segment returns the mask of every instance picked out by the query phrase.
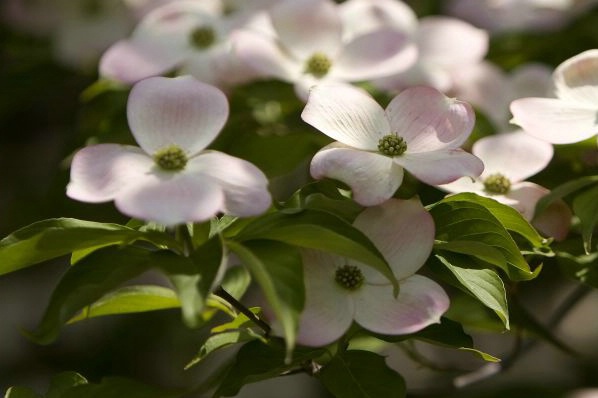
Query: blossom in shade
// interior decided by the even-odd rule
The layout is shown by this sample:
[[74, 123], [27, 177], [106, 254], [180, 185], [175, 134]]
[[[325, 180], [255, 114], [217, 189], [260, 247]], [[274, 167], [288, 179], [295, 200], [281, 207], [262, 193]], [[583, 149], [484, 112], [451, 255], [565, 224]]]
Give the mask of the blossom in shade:
[[127, 115], [130, 129], [140, 147], [114, 144], [102, 144], [86, 147], [76, 153], [71, 166], [71, 179], [67, 189], [67, 196], [77, 200], [96, 203], [114, 200], [116, 207], [126, 215], [170, 226], [186, 222], [204, 221], [221, 212], [238, 216], [250, 216], [260, 214], [269, 208], [271, 200], [265, 175], [250, 162], [219, 152], [205, 149], [218, 134], [228, 118], [228, 103], [224, 94], [217, 88], [200, 82], [189, 76], [174, 78], [153, 77], [142, 81], [133, 87], [128, 100]]
[[553, 77], [557, 98], [547, 98], [533, 97], [517, 99], [511, 103], [510, 108], [513, 115], [511, 122], [519, 126], [528, 133], [537, 138], [556, 144], [564, 144], [582, 141], [598, 134], [598, 49], [592, 49], [581, 53], [567, 60], [558, 66], [553, 73]]
[[431, 324], [439, 322], [441, 315], [449, 308], [449, 298], [441, 287], [429, 278], [414, 274], [428, 258], [433, 245], [435, 230], [433, 219], [416, 199], [406, 200], [391, 199], [382, 205], [366, 209], [356, 219], [353, 225], [368, 236], [388, 262], [399, 283], [400, 291], [397, 297], [393, 297], [393, 288], [387, 278], [373, 268], [354, 260], [315, 250], [302, 251], [306, 297], [306, 303], [300, 319], [297, 341], [302, 345], [319, 346], [333, 342], [345, 333], [354, 320], [365, 329], [377, 333], [391, 335], [414, 333]]
[[431, 185], [446, 184], [464, 176], [477, 177], [483, 170], [483, 163], [476, 157], [459, 148], [469, 136], [474, 125], [475, 117], [472, 109], [468, 104], [446, 96], [431, 87], [414, 87], [405, 90], [391, 101], [385, 110], [364, 90], [345, 84], [321, 84], [312, 89], [302, 116], [303, 120], [337, 141], [321, 149], [313, 158], [311, 164], [311, 175], [317, 179], [328, 177], [342, 181], [351, 187], [355, 201], [365, 206], [378, 205], [390, 198], [401, 184], [405, 169], [422, 181]]
[[[438, 186], [444, 190], [452, 193], [467, 192], [473, 192], [479, 195], [491, 198], [516, 209], [529, 221], [533, 220], [535, 207], [539, 199], [548, 194], [549, 190], [537, 184], [525, 180], [544, 169], [552, 159], [553, 153], [552, 145], [531, 136], [520, 130], [513, 132], [484, 137], [473, 144], [472, 152], [485, 163], [485, 171], [477, 179], [462, 178], [452, 183]], [[564, 238], [568, 231], [571, 217], [570, 211], [564, 203], [558, 202], [550, 208], [535, 225], [543, 232], [559, 240]]]
[[[416, 50], [405, 33], [393, 28], [381, 28], [364, 34], [346, 35], [346, 28], [340, 15], [339, 6], [330, 0], [287, 0], [273, 6], [268, 13], [269, 18], [264, 22], [271, 24], [271, 29], [263, 28], [261, 32], [250, 29], [242, 29], [233, 33], [232, 38], [234, 50], [243, 61], [257, 71], [262, 77], [278, 79], [295, 84], [295, 89], [299, 97], [305, 99], [310, 87], [325, 81], [335, 81], [348, 82], [368, 80], [398, 72], [407, 68], [416, 60]], [[270, 30], [272, 34], [263, 33]]]

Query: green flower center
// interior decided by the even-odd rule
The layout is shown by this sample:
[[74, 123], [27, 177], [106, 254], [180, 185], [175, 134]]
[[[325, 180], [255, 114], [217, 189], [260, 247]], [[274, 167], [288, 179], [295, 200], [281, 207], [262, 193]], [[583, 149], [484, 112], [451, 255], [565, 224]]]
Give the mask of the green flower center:
[[216, 39], [215, 31], [211, 27], [207, 26], [203, 26], [194, 29], [191, 33], [190, 37], [191, 43], [195, 48], [201, 49], [205, 49], [213, 45]]
[[306, 67], [305, 69], [307, 73], [311, 74], [316, 77], [320, 78], [327, 74], [329, 70], [332, 65], [331, 60], [324, 54], [319, 52], [314, 54], [310, 57], [306, 63]]
[[407, 149], [407, 144], [404, 139], [394, 134], [390, 134], [383, 137], [379, 140], [378, 146], [378, 150], [383, 154], [389, 156], [399, 156], [403, 154]]
[[336, 269], [335, 280], [338, 285], [347, 290], [353, 291], [359, 289], [362, 285], [364, 281], [364, 277], [361, 271], [358, 267], [350, 265], [345, 265]]
[[160, 150], [155, 153], [153, 158], [155, 162], [158, 166], [164, 170], [173, 171], [183, 170], [187, 163], [188, 159], [184, 151], [179, 147], [175, 145], [171, 145]]
[[511, 183], [509, 179], [503, 175], [499, 173], [495, 173], [487, 177], [483, 182], [486, 192], [493, 194], [505, 194], [509, 192], [511, 187]]

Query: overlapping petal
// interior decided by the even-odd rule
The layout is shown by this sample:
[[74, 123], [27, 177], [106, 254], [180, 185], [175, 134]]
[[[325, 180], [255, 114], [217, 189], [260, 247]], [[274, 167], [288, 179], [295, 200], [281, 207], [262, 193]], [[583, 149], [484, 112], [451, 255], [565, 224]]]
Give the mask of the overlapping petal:
[[380, 204], [391, 197], [400, 185], [403, 178], [403, 169], [393, 162], [392, 158], [375, 153], [367, 152], [332, 144], [319, 151], [312, 160], [310, 170], [313, 177], [317, 179], [327, 177], [337, 179], [349, 185], [353, 192], [353, 200], [365, 206], [371, 206]]
[[407, 153], [418, 153], [458, 147], [467, 139], [473, 128], [475, 121], [475, 115], [470, 105], [466, 103], [446, 96], [433, 88], [420, 86], [406, 89], [394, 98], [385, 109], [392, 131], [395, 132], [407, 142]]
[[510, 191], [506, 196], [510, 199], [516, 201], [516, 203], [511, 205], [521, 213], [523, 217], [530, 221], [533, 218], [536, 205], [539, 199], [549, 193], [549, 190], [537, 184], [530, 182], [520, 182], [512, 187]]
[[303, 120], [332, 138], [351, 147], [364, 150], [377, 150], [378, 140], [391, 132], [390, 127], [384, 111], [376, 101], [363, 90], [346, 84], [318, 84], [311, 90], [308, 101], [301, 115]]
[[513, 115], [511, 122], [519, 126], [528, 133], [539, 139], [556, 144], [564, 144], [578, 142], [590, 138], [598, 133], [598, 107], [590, 105], [583, 107], [571, 102], [564, 101], [559, 99], [530, 97], [516, 100], [511, 103], [510, 108]]
[[522, 181], [544, 169], [550, 162], [554, 152], [552, 144], [537, 139], [519, 130], [514, 132], [506, 133], [485, 137], [479, 140], [473, 145], [472, 153], [478, 157], [484, 162], [485, 168], [482, 178], [494, 173], [500, 173], [511, 180], [512, 183]]
[[406, 153], [401, 156], [397, 156], [393, 158], [394, 162], [403, 167], [420, 180], [430, 185], [438, 185], [450, 183], [463, 176], [476, 177], [480, 175], [484, 169], [484, 165], [481, 160], [471, 154], [460, 149], [452, 149], [431, 152], [411, 153]]
[[268, 180], [261, 170], [248, 161], [215, 151], [207, 151], [192, 159], [187, 166], [188, 172], [208, 176], [220, 186], [224, 193], [224, 202], [220, 210], [227, 214], [243, 217], [258, 215], [266, 211], [271, 206], [271, 197], [267, 188]]
[[393, 0], [351, 0], [341, 3], [339, 7], [340, 13], [346, 27], [344, 34], [347, 36], [352, 37], [379, 29], [381, 27], [391, 27], [407, 33], [412, 33], [416, 30], [418, 21], [416, 15], [410, 7], [405, 3]]
[[[382, 254], [389, 264], [396, 278], [400, 281], [414, 274], [424, 263], [430, 254], [434, 242], [435, 226], [432, 218], [417, 199], [407, 200], [390, 199], [381, 205], [365, 209], [355, 220], [353, 224], [367, 236], [368, 236]], [[370, 267], [364, 266], [361, 269], [368, 283], [388, 284], [388, 280], [377, 271]]]
[[138, 83], [131, 91], [128, 102], [127, 113], [130, 128], [137, 142], [148, 154], [152, 155], [157, 151], [171, 145], [177, 145], [191, 156], [205, 148], [217, 135], [224, 125], [228, 117], [228, 102], [225, 95], [215, 87], [202, 83], [188, 75], [172, 79], [160, 77], [149, 78]]
[[376, 333], [392, 335], [414, 333], [434, 323], [439, 323], [442, 315], [448, 309], [450, 301], [443, 289], [435, 282], [428, 278], [418, 275], [414, 275], [401, 282], [399, 296], [394, 298], [391, 286], [370, 286], [366, 285], [354, 296], [355, 304], [355, 321], [365, 328]]

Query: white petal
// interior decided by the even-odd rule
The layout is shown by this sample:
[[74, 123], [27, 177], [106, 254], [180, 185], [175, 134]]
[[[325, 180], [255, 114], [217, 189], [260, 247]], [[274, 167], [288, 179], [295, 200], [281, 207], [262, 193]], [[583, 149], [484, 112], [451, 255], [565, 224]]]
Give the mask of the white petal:
[[306, 60], [316, 52], [320, 52], [331, 57], [337, 52], [341, 44], [342, 25], [337, 7], [331, 0], [307, 0], [297, 1], [292, 0], [281, 2], [271, 8], [270, 12], [272, 23], [284, 48], [292, 54], [300, 59]]
[[393, 159], [380, 154], [362, 151], [331, 145], [319, 151], [312, 160], [310, 169], [312, 177], [319, 179], [326, 177], [337, 179], [349, 185], [353, 192], [353, 200], [364, 206], [372, 206], [380, 204], [390, 198], [401, 184], [403, 177], [403, 169], [391, 160]]
[[344, 34], [348, 38], [373, 31], [382, 27], [392, 27], [407, 33], [412, 33], [416, 30], [418, 23], [416, 14], [413, 11], [407, 4], [393, 0], [353, 0], [344, 2], [339, 5], [340, 14], [343, 20]]
[[504, 196], [516, 202], [517, 203], [510, 205], [521, 213], [526, 220], [530, 221], [534, 215], [535, 207], [539, 199], [541, 198], [550, 192], [549, 190], [537, 184], [530, 182], [520, 182], [512, 186], [510, 191]]
[[137, 147], [112, 144], [100, 144], [84, 148], [77, 152], [72, 161], [70, 181], [67, 187], [67, 196], [80, 201], [96, 203], [110, 201], [126, 186], [132, 182], [137, 181], [138, 177], [148, 173], [154, 166], [153, 160]]
[[345, 333], [353, 321], [354, 305], [349, 292], [338, 285], [334, 280], [336, 267], [344, 265], [342, 258], [318, 251], [304, 250], [302, 254], [304, 268], [305, 294], [306, 300], [304, 310], [301, 315], [297, 338], [298, 343], [310, 346], [321, 346], [333, 342]]
[[[418, 199], [406, 200], [390, 199], [379, 206], [366, 208], [355, 220], [353, 224], [369, 238], [383, 255], [391, 267], [397, 280], [402, 280], [414, 274], [424, 263], [430, 254], [434, 242], [435, 230], [434, 222], [431, 216], [423, 207]], [[367, 283], [388, 283], [387, 279], [370, 267], [361, 267]]]
[[570, 228], [572, 219], [572, 215], [571, 211], [567, 205], [563, 200], [557, 200], [549, 205], [545, 211], [535, 216], [532, 222], [533, 226], [545, 236], [552, 237], [557, 241], [562, 241], [566, 238]]
[[199, 222], [204, 221], [214, 216], [224, 207], [224, 194], [220, 186], [208, 177], [195, 175], [185, 170], [178, 172], [164, 172], [155, 167], [152, 171], [143, 176], [139, 180], [119, 191], [115, 198], [115, 205], [123, 213], [132, 217], [144, 220], [153, 221], [166, 226], [172, 226], [188, 222]]
[[187, 166], [190, 172], [196, 172], [210, 177], [219, 184], [224, 193], [224, 204], [221, 210], [227, 214], [244, 217], [258, 215], [266, 211], [271, 206], [271, 196], [267, 188], [268, 182], [267, 178], [258, 168], [248, 161], [215, 151], [208, 151], [191, 159]]
[[557, 67], [554, 73], [554, 78], [557, 91], [557, 96], [561, 99], [578, 103], [584, 107], [593, 107], [594, 109], [598, 107], [598, 49], [593, 49], [581, 53], [567, 60]]
[[510, 179], [511, 183], [519, 182], [541, 171], [548, 165], [552, 158], [554, 150], [551, 144], [533, 137], [519, 130], [514, 132], [500, 134], [484, 137], [479, 140], [473, 145], [472, 153], [483, 161], [485, 166], [485, 170], [481, 177], [483, 179], [492, 174], [499, 173]]
[[396, 335], [414, 333], [434, 323], [439, 323], [442, 315], [448, 308], [450, 303], [448, 297], [442, 288], [435, 282], [425, 277], [418, 275], [413, 276], [401, 282], [399, 296], [394, 299], [391, 285], [381, 286], [364, 285], [355, 296], [355, 321], [368, 330], [378, 333], [390, 335]]
[[219, 89], [201, 82], [189, 76], [173, 78], [154, 77], [142, 81], [135, 85], [131, 91], [128, 102], [127, 113], [129, 125], [136, 140], [139, 144], [148, 154], [152, 155], [157, 151], [171, 145], [177, 145], [186, 152], [188, 156], [194, 155], [206, 147], [218, 134], [224, 125], [228, 117], [228, 102], [226, 96]]
[[417, 48], [405, 33], [393, 29], [382, 29], [357, 37], [352, 41], [346, 44], [331, 68], [330, 74], [341, 80], [353, 81], [368, 80], [401, 72], [412, 66], [417, 58]]
[[394, 98], [389, 104], [386, 111], [392, 130], [405, 140], [407, 144], [407, 149], [409, 153], [425, 152], [458, 147], [469, 137], [475, 122], [475, 116], [473, 110], [469, 104], [450, 98], [433, 88], [420, 86], [406, 89]]
[[598, 134], [598, 111], [596, 107], [581, 107], [574, 103], [558, 99], [529, 97], [516, 100], [511, 103], [510, 108], [513, 115], [511, 122], [519, 126], [528, 133], [539, 139], [556, 144], [564, 144], [582, 141]]
[[367, 150], [377, 150], [378, 140], [391, 132], [384, 110], [366, 91], [346, 84], [323, 83], [316, 86], [311, 90], [307, 103], [301, 115], [303, 120], [333, 139], [352, 147]]
[[473, 179], [470, 177], [463, 177], [458, 179], [451, 183], [445, 184], [437, 185], [437, 188], [452, 193], [471, 192], [483, 195], [484, 190], [484, 186], [482, 182], [479, 178]]
[[395, 162], [403, 167], [421, 181], [430, 185], [436, 185], [447, 184], [465, 176], [474, 177], [478, 177], [484, 169], [482, 161], [476, 157], [460, 149], [454, 149], [450, 150], [445, 150], [412, 154], [408, 153], [393, 158]]

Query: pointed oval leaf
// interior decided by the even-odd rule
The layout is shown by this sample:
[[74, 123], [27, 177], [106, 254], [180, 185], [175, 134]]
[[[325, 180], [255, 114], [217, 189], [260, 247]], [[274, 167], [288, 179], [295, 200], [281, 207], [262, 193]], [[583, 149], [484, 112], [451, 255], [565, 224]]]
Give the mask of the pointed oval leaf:
[[598, 186], [591, 188], [576, 196], [573, 201], [572, 205], [574, 213], [579, 217], [583, 241], [584, 249], [587, 255], [592, 252], [592, 237], [594, 229], [598, 221]]

